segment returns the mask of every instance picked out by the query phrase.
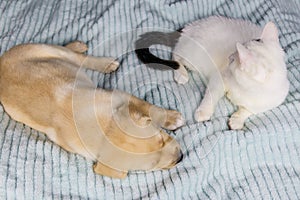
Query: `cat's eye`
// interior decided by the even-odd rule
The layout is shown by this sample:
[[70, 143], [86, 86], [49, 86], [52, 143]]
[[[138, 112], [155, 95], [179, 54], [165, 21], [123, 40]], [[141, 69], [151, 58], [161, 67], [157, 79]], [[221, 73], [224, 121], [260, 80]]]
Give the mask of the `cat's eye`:
[[260, 39], [255, 39], [252, 41], [261, 42], [263, 41]]
[[234, 55], [231, 55], [229, 58], [229, 64], [233, 63], [235, 59]]

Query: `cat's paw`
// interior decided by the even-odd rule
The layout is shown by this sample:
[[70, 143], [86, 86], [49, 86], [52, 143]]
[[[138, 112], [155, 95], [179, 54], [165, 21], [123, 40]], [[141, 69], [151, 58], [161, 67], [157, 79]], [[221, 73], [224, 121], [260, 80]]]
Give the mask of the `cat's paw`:
[[194, 115], [194, 117], [197, 122], [201, 122], [206, 121], [210, 119], [213, 113], [214, 112], [202, 109], [197, 109]]
[[235, 113], [230, 117], [229, 121], [229, 125], [230, 129], [236, 130], [238, 129], [242, 129], [244, 126], [244, 122], [246, 121], [237, 114], [239, 113]]
[[180, 84], [184, 84], [188, 82], [189, 78], [188, 74], [184, 74], [177, 72], [175, 72], [174, 77], [175, 81]]
[[167, 117], [165, 123], [163, 124], [163, 128], [170, 130], [174, 130], [184, 125], [185, 124], [185, 120], [182, 115], [182, 114], [177, 111], [173, 110], [169, 110], [167, 114]]
[[119, 66], [119, 62], [117, 60], [116, 62], [114, 58], [110, 58], [111, 60], [111, 61], [105, 68], [104, 73], [110, 73], [117, 70]]

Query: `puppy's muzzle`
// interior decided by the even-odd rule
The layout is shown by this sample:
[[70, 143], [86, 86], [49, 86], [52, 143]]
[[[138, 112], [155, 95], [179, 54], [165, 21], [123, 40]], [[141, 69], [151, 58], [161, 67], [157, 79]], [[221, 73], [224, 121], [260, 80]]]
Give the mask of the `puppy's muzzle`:
[[183, 159], [184, 156], [183, 155], [182, 151], [180, 149], [178, 160], [177, 159], [176, 164], [180, 163]]

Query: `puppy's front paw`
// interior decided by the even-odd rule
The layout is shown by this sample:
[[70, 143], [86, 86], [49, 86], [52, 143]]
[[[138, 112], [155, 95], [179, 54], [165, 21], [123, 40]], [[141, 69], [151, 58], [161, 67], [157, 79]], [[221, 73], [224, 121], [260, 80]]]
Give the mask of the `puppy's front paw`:
[[150, 117], [139, 112], [132, 112], [134, 113], [130, 113], [131, 117], [135, 123], [139, 126], [145, 127], [149, 125], [151, 123], [151, 119]]
[[105, 68], [104, 73], [110, 73], [117, 70], [119, 66], [119, 62], [117, 60], [116, 62], [114, 58], [108, 58], [112, 60], [111, 61]]
[[242, 129], [244, 125], [244, 119], [240, 117], [238, 113], [234, 113], [230, 118], [229, 121], [229, 125], [230, 129], [236, 130], [238, 129]]
[[164, 122], [163, 128], [170, 130], [174, 130], [184, 125], [185, 124], [185, 120], [182, 115], [182, 114], [178, 112], [173, 110], [169, 110], [167, 114], [167, 117], [165, 123]]

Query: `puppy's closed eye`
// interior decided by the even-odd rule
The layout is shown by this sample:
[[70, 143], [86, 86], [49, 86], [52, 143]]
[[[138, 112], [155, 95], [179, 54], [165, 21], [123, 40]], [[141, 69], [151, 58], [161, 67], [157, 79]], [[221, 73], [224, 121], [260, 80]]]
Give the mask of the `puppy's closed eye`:
[[160, 147], [164, 147], [165, 143], [164, 138], [160, 133], [156, 136], [157, 138], [158, 146]]

